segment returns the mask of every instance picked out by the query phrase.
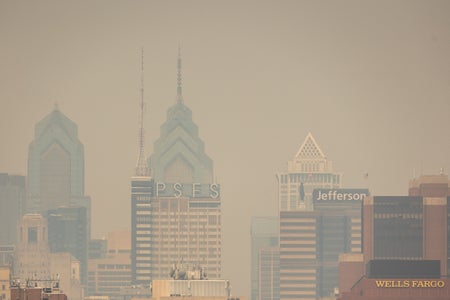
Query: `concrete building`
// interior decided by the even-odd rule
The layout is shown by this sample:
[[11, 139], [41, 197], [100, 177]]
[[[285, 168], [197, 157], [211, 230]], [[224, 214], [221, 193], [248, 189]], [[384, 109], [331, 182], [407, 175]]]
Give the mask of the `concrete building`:
[[[279, 258], [275, 257], [280, 253], [272, 248], [278, 247], [279, 241], [279, 220], [278, 216], [271, 217], [269, 216], [263, 216], [261, 217], [252, 217], [250, 233], [251, 243], [251, 300], [270, 299], [278, 300], [279, 295], [276, 291], [279, 286], [279, 276], [275, 274], [279, 272]], [[260, 282], [262, 277], [268, 291], [274, 291], [272, 299], [270, 296], [261, 296]], [[273, 265], [275, 269], [269, 268], [267, 270], [265, 266], [263, 269], [261, 264], [268, 265]], [[273, 279], [270, 284], [270, 278]]]
[[143, 171], [140, 154], [136, 175], [132, 180], [132, 264], [133, 280], [135, 284], [149, 284], [150, 280], [168, 278], [172, 266], [182, 260], [187, 263], [203, 265], [209, 278], [220, 278], [221, 270], [221, 223], [220, 185], [214, 181], [213, 163], [204, 150], [204, 145], [198, 134], [198, 129], [192, 120], [192, 112], [184, 103], [181, 88], [181, 58], [178, 62], [178, 82], [176, 102], [167, 112], [167, 120], [161, 127], [161, 135], [154, 145], [154, 151], [148, 160], [149, 173]]
[[4, 173], [0, 173], [0, 218], [1, 222], [0, 239], [0, 245], [15, 245], [17, 241], [17, 225], [25, 211], [26, 199], [26, 187], [25, 176], [15, 175], [11, 175]]
[[5, 300], [11, 300], [10, 293], [10, 283], [11, 277], [10, 266], [1, 266], [0, 264], [0, 299]]
[[78, 300], [82, 300], [82, 290], [80, 282], [80, 262], [69, 253], [51, 253], [48, 241], [48, 223], [46, 218], [39, 214], [25, 214], [19, 226], [19, 240], [14, 255], [14, 271], [13, 278], [23, 283], [32, 281], [37, 283], [40, 287], [52, 287], [50, 284], [57, 281], [60, 288], [64, 290], [71, 299]]
[[450, 249], [449, 231], [450, 217], [450, 183], [446, 174], [426, 175], [410, 181], [408, 196], [373, 196], [365, 198], [363, 208], [363, 232], [364, 236], [363, 251], [363, 256], [359, 258], [342, 259], [340, 264], [341, 280], [339, 285], [340, 289], [340, 300], [369, 299], [383, 300], [388, 299], [420, 299], [441, 300], [450, 298], [450, 287], [448, 262]]
[[154, 280], [152, 283], [152, 299], [157, 300], [170, 299], [176, 297], [191, 299], [222, 299], [224, 300], [230, 298], [231, 294], [231, 289], [229, 281], [220, 279], [212, 280], [199, 280], [195, 279], [191, 280]]
[[25, 282], [30, 279], [49, 279], [52, 275], [50, 271], [50, 251], [48, 241], [48, 224], [47, 219], [38, 214], [26, 214], [23, 217], [19, 226], [19, 236], [14, 257], [14, 278], [18, 279], [22, 282]]
[[71, 253], [65, 252], [58, 253], [50, 253], [50, 273], [53, 276], [49, 279], [57, 279], [59, 284], [60, 289], [66, 294], [69, 299], [74, 300], [82, 300], [84, 295], [84, 290], [81, 284], [81, 265], [80, 261], [75, 258]]
[[13, 264], [15, 250], [15, 246], [9, 245], [5, 246], [0, 246], [0, 266], [12, 266]]
[[131, 247], [131, 234], [128, 230], [109, 232], [106, 241], [107, 239], [107, 253], [105, 258], [90, 259], [88, 269], [88, 288], [87, 292], [89, 296], [106, 296], [110, 299], [125, 299], [125, 295], [121, 292], [124, 287], [131, 287], [131, 261], [130, 257]]
[[53, 300], [66, 300], [68, 299], [67, 295], [60, 290], [57, 284], [51, 287], [44, 287], [38, 286], [38, 281], [33, 282], [29, 281], [26, 285], [19, 283], [15, 283], [11, 288], [11, 299], [20, 300], [40, 300], [44, 299]]
[[302, 210], [313, 210], [312, 193], [314, 189], [323, 188], [335, 189], [341, 187], [341, 183], [342, 175], [333, 171], [332, 162], [325, 155], [315, 140], [311, 133], [308, 133], [304, 141], [293, 158], [287, 164], [287, 171], [276, 175], [278, 183], [278, 193], [279, 211]]

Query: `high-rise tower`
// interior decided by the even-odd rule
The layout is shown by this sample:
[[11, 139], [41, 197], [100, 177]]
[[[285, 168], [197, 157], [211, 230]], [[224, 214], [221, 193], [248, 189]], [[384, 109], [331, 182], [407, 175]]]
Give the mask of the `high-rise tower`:
[[152, 200], [153, 182], [150, 176], [150, 172], [145, 159], [144, 142], [144, 53], [142, 48], [141, 65], [141, 96], [139, 106], [139, 131], [138, 135], [139, 153], [134, 176], [131, 179], [131, 239], [132, 243], [131, 248], [131, 268], [132, 282], [135, 284], [144, 284], [149, 285], [152, 278], [151, 250], [152, 252], [151, 236], [152, 216], [151, 218], [152, 206]]
[[201, 266], [209, 278], [219, 278], [221, 274], [221, 212], [220, 187], [213, 179], [213, 162], [205, 152], [203, 141], [199, 138], [198, 129], [192, 119], [192, 111], [185, 105], [182, 93], [181, 56], [179, 52], [178, 63], [178, 75], [176, 103], [167, 111], [167, 120], [161, 127], [161, 135], [154, 145], [154, 151], [149, 160], [153, 178], [155, 181], [152, 236], [153, 240], [152, 254], [153, 278], [167, 278], [174, 264], [181, 262]]
[[34, 140], [29, 144], [28, 167], [28, 190], [29, 196], [27, 208], [27, 212], [40, 213], [62, 206], [77, 205], [90, 208], [90, 199], [84, 195], [84, 147], [78, 138], [77, 125], [67, 117], [55, 105], [55, 109], [35, 126], [35, 133]]
[[[34, 140], [29, 144], [28, 165], [28, 196], [27, 211], [31, 213], [40, 214], [45, 217], [51, 216], [53, 221], [48, 224], [49, 232], [56, 233], [49, 242], [51, 250], [57, 252], [71, 252], [81, 263], [81, 279], [84, 284], [87, 276], [87, 242], [90, 238], [90, 218], [91, 206], [90, 197], [84, 195], [84, 147], [78, 138], [77, 125], [67, 117], [55, 106], [54, 110], [42, 120], [36, 124]], [[83, 225], [77, 225], [77, 229], [71, 228], [77, 222]], [[76, 214], [76, 221], [72, 220]], [[66, 235], [70, 231], [70, 236]]]
[[367, 189], [341, 189], [341, 174], [333, 172], [331, 164], [309, 132], [303, 143], [292, 160], [288, 162], [288, 171], [277, 175], [279, 185], [280, 229], [279, 251], [280, 259], [280, 299], [317, 299], [329, 297], [333, 297], [338, 285], [338, 259], [340, 253], [361, 253], [361, 202], [368, 194]]
[[177, 94], [175, 104], [167, 111], [167, 120], [161, 127], [161, 135], [154, 145], [154, 151], [148, 160], [152, 177], [131, 188], [140, 192], [141, 203], [132, 206], [132, 225], [137, 233], [132, 235], [132, 255], [134, 259], [132, 269], [134, 273], [135, 283], [142, 283], [138, 274], [150, 274], [151, 280], [169, 278], [173, 265], [180, 263], [200, 266], [209, 278], [219, 278], [221, 273], [221, 213], [220, 186], [214, 181], [212, 160], [205, 154], [203, 141], [199, 138], [197, 126], [193, 123], [191, 110], [185, 105], [182, 93], [181, 74], [181, 58], [179, 54], [178, 63]]

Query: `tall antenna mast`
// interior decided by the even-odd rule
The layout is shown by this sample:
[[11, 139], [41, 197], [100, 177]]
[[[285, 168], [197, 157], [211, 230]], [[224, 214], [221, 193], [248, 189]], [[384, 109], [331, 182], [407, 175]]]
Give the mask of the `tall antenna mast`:
[[140, 90], [141, 94], [140, 104], [139, 125], [139, 133], [138, 137], [139, 141], [139, 154], [136, 169], [136, 176], [149, 176], [149, 169], [145, 159], [144, 142], [144, 127], [143, 123], [144, 119], [144, 50], [142, 46], [141, 51], [141, 86]]
[[182, 103], [183, 102], [182, 89], [182, 77], [181, 70], [182, 66], [181, 51], [181, 47], [179, 44], [178, 51], [177, 72], [177, 101], [178, 103]]

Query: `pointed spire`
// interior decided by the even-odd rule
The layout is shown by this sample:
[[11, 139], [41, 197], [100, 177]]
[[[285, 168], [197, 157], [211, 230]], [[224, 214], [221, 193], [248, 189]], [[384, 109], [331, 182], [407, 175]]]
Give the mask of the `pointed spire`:
[[182, 65], [181, 52], [181, 48], [180, 44], [178, 48], [178, 52], [177, 75], [177, 101], [178, 103], [182, 103], [183, 102], [182, 89], [182, 78], [181, 71]]
[[139, 153], [138, 160], [136, 168], [136, 176], [149, 176], [149, 169], [145, 159], [144, 142], [144, 128], [143, 124], [144, 114], [144, 50], [142, 46], [141, 53], [141, 86], [140, 90], [141, 94], [139, 122]]

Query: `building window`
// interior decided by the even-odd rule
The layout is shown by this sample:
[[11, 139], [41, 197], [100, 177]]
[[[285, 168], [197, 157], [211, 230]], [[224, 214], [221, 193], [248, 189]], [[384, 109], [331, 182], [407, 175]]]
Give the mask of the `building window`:
[[37, 228], [35, 227], [29, 227], [28, 230], [28, 243], [37, 243]]

